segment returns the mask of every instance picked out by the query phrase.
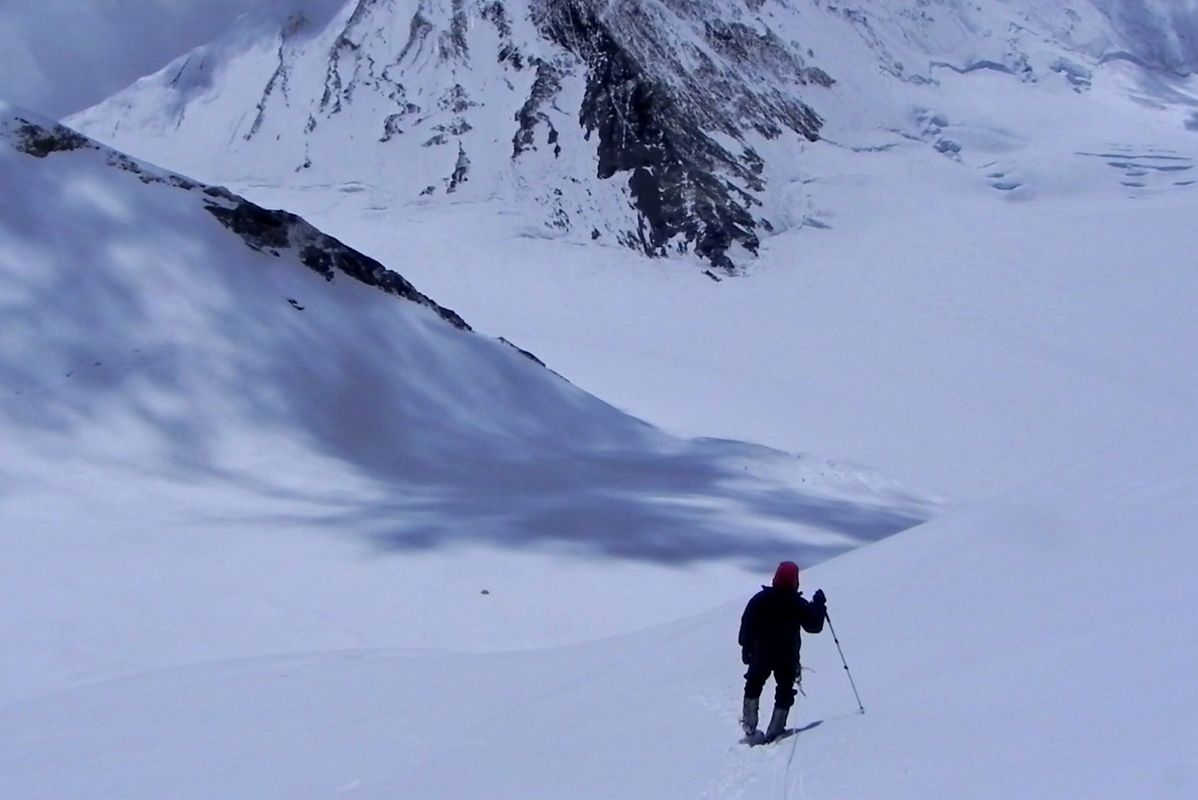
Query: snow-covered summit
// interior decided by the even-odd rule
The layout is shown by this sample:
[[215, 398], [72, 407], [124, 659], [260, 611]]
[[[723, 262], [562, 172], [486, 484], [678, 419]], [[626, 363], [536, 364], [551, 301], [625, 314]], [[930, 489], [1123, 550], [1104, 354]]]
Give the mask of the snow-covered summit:
[[386, 188], [402, 204], [496, 202], [541, 236], [616, 242], [655, 256], [690, 250], [725, 270], [757, 250], [762, 237], [786, 228], [790, 186], [802, 177], [793, 162], [802, 142], [818, 138], [826, 122], [835, 130], [910, 127], [912, 88], [934, 86], [944, 73], [995, 69], [1029, 82], [1066, 80], [1083, 92], [1097, 69], [1110, 59], [1127, 59], [1152, 68], [1185, 72], [1194, 61], [1187, 34], [1198, 15], [1180, 9], [1110, 2], [1058, 4], [1016, 0], [985, 4], [896, 0], [870, 3], [762, 0], [357, 0], [335, 5], [300, 3], [280, 26], [281, 4], [242, 19], [224, 36], [72, 120], [84, 130], [136, 153], [245, 188], [259, 184], [338, 188], [351, 193]]

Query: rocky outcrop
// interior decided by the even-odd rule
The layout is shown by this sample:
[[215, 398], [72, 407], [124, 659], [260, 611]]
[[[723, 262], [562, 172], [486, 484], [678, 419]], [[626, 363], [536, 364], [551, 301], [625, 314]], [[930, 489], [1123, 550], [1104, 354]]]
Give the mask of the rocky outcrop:
[[18, 151], [39, 158], [44, 158], [55, 152], [67, 152], [87, 148], [100, 149], [98, 145], [86, 137], [64, 126], [59, 125], [48, 127], [17, 117], [0, 127], [0, 131], [8, 135]]
[[[831, 82], [823, 71], [809, 71], [802, 58], [770, 32], [762, 34], [742, 24], [723, 22], [701, 3], [668, 0], [660, 4], [587, 0], [540, 0], [534, 6], [534, 20], [545, 37], [577, 56], [586, 65], [587, 79], [579, 123], [598, 140], [598, 179], [607, 180], [624, 173], [640, 220], [636, 241], [648, 255], [666, 255], [670, 248], [693, 250], [727, 272], [735, 267], [727, 252], [734, 243], [755, 254], [759, 244], [752, 208], [760, 203], [753, 194], [764, 190], [761, 160], [746, 140], [750, 131], [771, 139], [789, 131], [815, 141], [822, 120], [791, 91], [794, 83]], [[668, 31], [671, 16], [704, 31], [702, 44], [680, 38], [663, 48], [658, 42]], [[740, 152], [734, 152], [717, 140], [717, 135], [740, 143]]]
[[470, 326], [456, 313], [439, 305], [419, 291], [399, 274], [315, 228], [299, 217], [286, 211], [265, 209], [220, 188], [210, 187], [203, 190], [206, 197], [205, 207], [220, 223], [239, 236], [253, 249], [278, 256], [285, 250], [295, 251], [302, 263], [331, 282], [338, 272], [388, 293], [430, 308], [444, 320], [460, 330], [471, 330]]

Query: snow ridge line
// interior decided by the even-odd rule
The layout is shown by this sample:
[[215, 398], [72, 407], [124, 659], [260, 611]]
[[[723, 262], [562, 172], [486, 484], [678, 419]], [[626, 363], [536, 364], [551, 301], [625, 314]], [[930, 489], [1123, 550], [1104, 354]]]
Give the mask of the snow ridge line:
[[204, 197], [204, 207], [224, 226], [241, 237], [249, 248], [278, 257], [286, 250], [295, 250], [301, 262], [331, 282], [338, 271], [360, 282], [431, 309], [443, 320], [459, 330], [472, 331], [471, 327], [455, 312], [440, 305], [419, 291], [400, 274], [319, 230], [297, 215], [281, 210], [267, 210], [222, 187], [210, 186], [180, 175], [145, 164], [107, 147], [61, 124], [47, 124], [17, 115], [0, 121], [0, 136], [10, 140], [16, 151], [38, 158], [81, 150], [91, 150], [104, 155], [110, 166], [134, 174], [144, 183], [159, 183], [187, 191], [199, 191]]

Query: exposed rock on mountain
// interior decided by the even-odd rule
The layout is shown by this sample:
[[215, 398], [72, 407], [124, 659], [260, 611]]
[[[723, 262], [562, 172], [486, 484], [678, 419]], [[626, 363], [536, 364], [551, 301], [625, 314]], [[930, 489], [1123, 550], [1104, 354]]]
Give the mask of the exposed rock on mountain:
[[[676, 0], [658, 5], [626, 2], [614, 4], [593, 0], [537, 1], [533, 15], [542, 34], [582, 60], [588, 71], [579, 119], [585, 130], [598, 136], [598, 178], [605, 179], [629, 172], [628, 186], [639, 214], [638, 241], [647, 254], [662, 254], [675, 237], [718, 266], [733, 268], [726, 252], [734, 242], [755, 253], [758, 243], [751, 208], [759, 203], [752, 193], [764, 191], [761, 160], [745, 139], [749, 130], [772, 140], [787, 130], [815, 140], [821, 119], [791, 90], [812, 79], [825, 86], [832, 80], [821, 71], [808, 69], [799, 55], [767, 28], [763, 33], [741, 22], [728, 23], [712, 18], [704, 4]], [[661, 48], [660, 34], [680, 22], [702, 36], [680, 42], [678, 49]], [[721, 133], [741, 151], [735, 154], [716, 139]]]
[[297, 12], [269, 42], [258, 38], [250, 48], [237, 35], [195, 52], [110, 103], [75, 120], [90, 132], [154, 154], [142, 135], [202, 136], [206, 140], [186, 157], [188, 170], [233, 182], [277, 181], [299, 171], [303, 180], [381, 182], [406, 199], [453, 194], [471, 199], [512, 196], [553, 235], [605, 236], [654, 256], [692, 251], [719, 267], [732, 271], [735, 251], [757, 251], [765, 180], [760, 143], [786, 137], [815, 141], [822, 121], [803, 96], [832, 85], [833, 79], [760, 16], [761, 4], [682, 0], [452, 0], [357, 0], [323, 28]]

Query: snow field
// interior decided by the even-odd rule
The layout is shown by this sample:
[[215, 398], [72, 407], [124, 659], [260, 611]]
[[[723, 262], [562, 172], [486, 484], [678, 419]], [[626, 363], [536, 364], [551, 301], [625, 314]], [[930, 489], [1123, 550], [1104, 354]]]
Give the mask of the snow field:
[[48, 798], [90, 793], [127, 797], [530, 797], [895, 797], [1189, 797], [1198, 779], [1191, 679], [1197, 647], [1188, 620], [1193, 585], [1175, 563], [1191, 563], [1198, 553], [1187, 527], [1195, 512], [1196, 468], [1192, 428], [1146, 439], [995, 500], [845, 555], [803, 573], [804, 588], [822, 587], [867, 709], [860, 717], [829, 634], [804, 637], [805, 690], [790, 723], [802, 732], [770, 748], [736, 745], [740, 666], [734, 643], [740, 602], [644, 631], [566, 648], [469, 656], [358, 648], [207, 664], [91, 685], [0, 709], [0, 789], [13, 798]]

